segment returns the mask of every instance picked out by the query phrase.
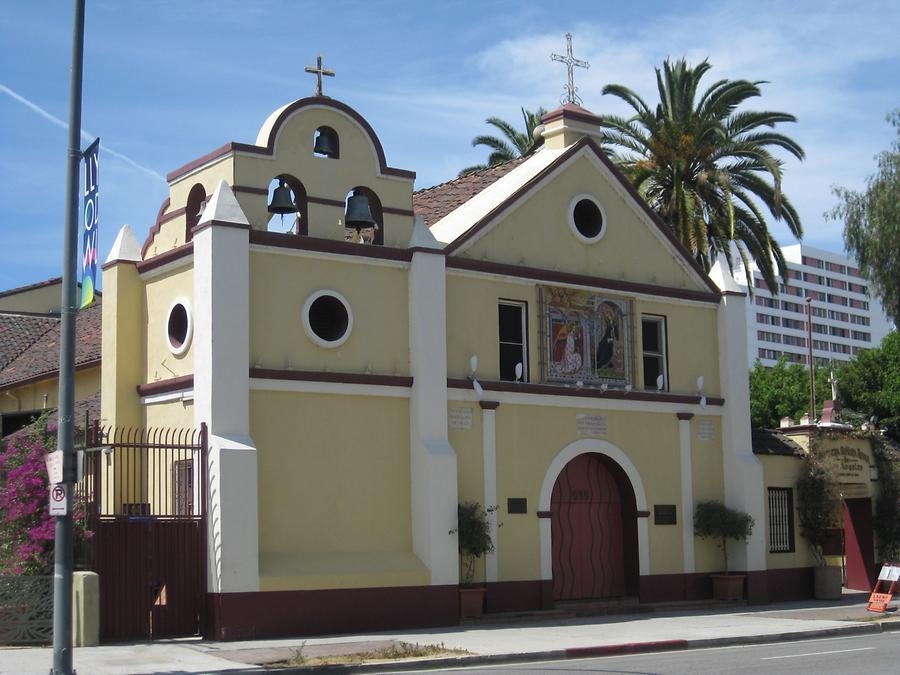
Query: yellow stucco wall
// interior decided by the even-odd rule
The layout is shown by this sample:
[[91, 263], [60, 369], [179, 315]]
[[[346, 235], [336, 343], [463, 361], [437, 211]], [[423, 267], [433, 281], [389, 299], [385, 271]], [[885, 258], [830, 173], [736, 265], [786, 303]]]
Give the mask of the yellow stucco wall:
[[[14, 387], [8, 390], [0, 395], [0, 412], [10, 412], [36, 410], [41, 410], [44, 406], [44, 395], [47, 395], [47, 408], [55, 408], [58, 404], [58, 392], [59, 380], [55, 375], [47, 379], [20, 387]], [[100, 390], [100, 366], [93, 367], [76, 370], [75, 377], [75, 401], [89, 397]], [[78, 421], [79, 425], [84, 421]]]
[[[402, 268], [254, 251], [250, 259], [250, 364], [265, 368], [409, 375], [408, 285], [407, 270]], [[353, 326], [349, 339], [337, 348], [321, 348], [309, 338], [303, 327], [302, 312], [304, 302], [314, 292], [323, 289], [335, 290], [347, 299], [353, 315]]]
[[430, 584], [428, 572], [411, 551], [411, 537], [408, 400], [403, 399], [253, 391], [250, 398], [251, 434], [258, 447], [260, 573], [262, 590]]
[[146, 359], [145, 382], [164, 380], [193, 373], [193, 343], [183, 354], [175, 356], [170, 350], [167, 335], [167, 321], [170, 308], [174, 301], [180, 298], [186, 299], [193, 309], [193, 268], [187, 267], [155, 277], [146, 281], [146, 313], [145, 318]]
[[[721, 433], [721, 417], [706, 415], [694, 417], [691, 421], [691, 456], [693, 496], [695, 505], [700, 501], [724, 499], [724, 472]], [[710, 540], [694, 537], [695, 567], [697, 572], [709, 572], [720, 571], [722, 567], [722, 555], [717, 545]]]
[[61, 300], [61, 282], [57, 281], [55, 283], [19, 292], [0, 298], [0, 311], [13, 311], [43, 313], [59, 311]]
[[[514, 210], [508, 213], [483, 236], [465, 250], [465, 255], [475, 259], [485, 256], [492, 261], [537, 267], [546, 269], [695, 290], [709, 290], [696, 275], [687, 272], [673, 253], [673, 249], [662, 242], [651, 230], [651, 226], [637, 215], [637, 206], [620, 195], [591, 160], [582, 156], [555, 176], [554, 180], [529, 194], [526, 200]], [[569, 227], [569, 206], [573, 198], [580, 194], [594, 195], [606, 210], [607, 231], [597, 243], [587, 244], [576, 238]]]
[[796, 483], [800, 476], [803, 464], [801, 459], [794, 457], [759, 455], [764, 471], [764, 480], [766, 492], [770, 488], [789, 488], [793, 490], [794, 510], [794, 532], [795, 550], [791, 552], [784, 552], [774, 553], [768, 552], [769, 532], [769, 511], [768, 498], [766, 498], [766, 522], [755, 525], [764, 528], [766, 535], [767, 557], [767, 568], [774, 569], [814, 566], [816, 561], [805, 539], [801, 538], [798, 511], [798, 497], [796, 489]]

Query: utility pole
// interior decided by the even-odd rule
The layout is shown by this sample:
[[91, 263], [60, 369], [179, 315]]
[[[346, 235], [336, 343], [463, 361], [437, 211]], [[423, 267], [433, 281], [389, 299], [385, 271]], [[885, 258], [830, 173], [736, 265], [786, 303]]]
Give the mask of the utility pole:
[[72, 510], [76, 468], [74, 441], [74, 396], [75, 318], [78, 304], [76, 291], [77, 273], [79, 191], [80, 163], [83, 155], [80, 149], [85, 0], [74, 0], [74, 16], [69, 110], [63, 269], [62, 274], [57, 447], [63, 458], [63, 486], [65, 490], [66, 514], [56, 517], [55, 528], [53, 604], [53, 660], [52, 675], [73, 675], [72, 632], [73, 523]]
[[808, 348], [809, 391], [810, 393], [810, 408], [809, 412], [810, 420], [810, 425], [815, 424], [815, 412], [816, 408], [815, 393], [815, 365], [813, 355], [812, 328], [812, 297], [808, 294], [806, 298], [807, 310]]

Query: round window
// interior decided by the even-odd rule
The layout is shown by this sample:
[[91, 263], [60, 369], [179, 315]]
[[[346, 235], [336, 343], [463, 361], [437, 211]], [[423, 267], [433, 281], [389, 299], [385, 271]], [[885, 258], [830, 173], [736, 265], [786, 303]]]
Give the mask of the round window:
[[571, 201], [569, 212], [570, 225], [577, 238], [586, 243], [593, 243], [600, 240], [606, 231], [606, 218], [605, 213], [601, 205], [592, 195], [578, 195]]
[[343, 296], [335, 291], [323, 290], [315, 293], [306, 300], [303, 310], [303, 319], [304, 327], [309, 337], [320, 346], [330, 348], [339, 346], [347, 340], [352, 329], [353, 317], [349, 304]]
[[192, 320], [189, 306], [186, 300], [181, 299], [174, 301], [169, 310], [166, 325], [166, 338], [170, 351], [177, 356], [182, 354], [189, 348], [192, 335]]

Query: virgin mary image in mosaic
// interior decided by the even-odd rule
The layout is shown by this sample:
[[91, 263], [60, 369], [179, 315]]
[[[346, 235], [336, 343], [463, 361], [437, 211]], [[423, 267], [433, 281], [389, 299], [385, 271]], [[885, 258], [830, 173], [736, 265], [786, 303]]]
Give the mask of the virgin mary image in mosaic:
[[546, 328], [545, 360], [547, 369], [545, 376], [546, 381], [568, 382], [623, 387], [631, 382], [630, 333], [630, 309], [628, 301], [612, 299], [586, 292], [545, 286], [542, 290]]

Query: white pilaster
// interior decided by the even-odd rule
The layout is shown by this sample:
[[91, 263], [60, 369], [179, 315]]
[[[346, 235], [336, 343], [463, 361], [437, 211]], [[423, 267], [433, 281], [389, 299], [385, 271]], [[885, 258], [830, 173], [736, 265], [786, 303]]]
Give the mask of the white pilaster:
[[725, 502], [728, 506], [750, 513], [756, 524], [745, 546], [729, 545], [729, 568], [736, 570], [757, 571], [766, 569], [765, 529], [765, 489], [762, 465], [752, 451], [748, 370], [746, 366], [747, 325], [743, 294], [730, 291], [723, 294], [718, 313], [718, 330], [720, 386], [725, 405], [722, 421], [722, 436], [724, 459]]
[[[484, 502], [486, 507], [495, 507], [499, 506], [497, 499], [497, 486], [496, 473], [497, 469], [496, 454], [496, 428], [495, 411], [499, 404], [489, 401], [481, 401], [481, 406], [483, 413], [482, 421], [483, 433], [483, 465], [484, 487]], [[491, 540], [494, 544], [494, 552], [485, 555], [485, 581], [494, 583], [498, 578], [498, 513], [496, 509], [489, 514], [489, 524]]]
[[683, 563], [684, 573], [691, 573], [695, 572], [694, 525], [693, 490], [692, 481], [691, 431], [690, 420], [694, 415], [690, 413], [678, 413], [679, 427], [681, 484], [681, 495], [682, 499], [681, 510], [682, 535], [683, 543]]
[[194, 254], [194, 413], [196, 426], [205, 421], [209, 429], [208, 484], [209, 592], [242, 592], [259, 590], [258, 554], [258, 506], [257, 451], [250, 436], [249, 409], [249, 225], [227, 183], [221, 181], [206, 208], [193, 238]]
[[413, 382], [410, 403], [410, 459], [412, 536], [414, 552], [430, 570], [433, 585], [457, 584], [459, 580], [458, 543], [456, 535], [449, 532], [455, 530], [458, 499], [457, 480], [457, 457], [448, 439], [447, 402], [445, 258], [439, 246], [421, 219], [417, 217], [410, 246], [414, 249], [409, 271], [409, 305], [410, 365]]

